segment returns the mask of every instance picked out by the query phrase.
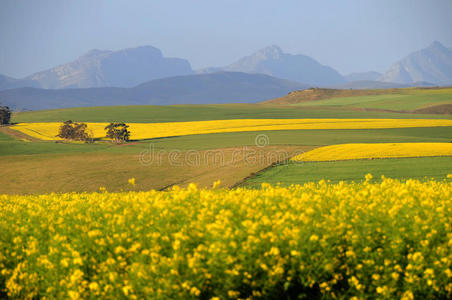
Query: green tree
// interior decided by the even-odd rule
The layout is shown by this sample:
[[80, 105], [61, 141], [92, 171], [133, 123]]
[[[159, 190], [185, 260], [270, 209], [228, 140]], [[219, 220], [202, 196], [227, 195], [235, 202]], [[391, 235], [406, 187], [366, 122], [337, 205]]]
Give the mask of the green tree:
[[87, 131], [87, 125], [84, 123], [80, 123], [74, 122], [71, 120], [67, 120], [69, 121], [66, 121], [61, 125], [59, 129], [59, 134], [56, 136], [65, 139], [79, 141], [89, 141], [91, 138]]
[[5, 125], [10, 123], [11, 113], [11, 111], [8, 106], [0, 106], [0, 125]]
[[105, 130], [107, 130], [106, 136], [112, 140], [112, 142], [117, 143], [121, 143], [129, 141], [130, 135], [130, 131], [128, 130], [129, 126], [127, 124], [114, 122], [105, 127]]

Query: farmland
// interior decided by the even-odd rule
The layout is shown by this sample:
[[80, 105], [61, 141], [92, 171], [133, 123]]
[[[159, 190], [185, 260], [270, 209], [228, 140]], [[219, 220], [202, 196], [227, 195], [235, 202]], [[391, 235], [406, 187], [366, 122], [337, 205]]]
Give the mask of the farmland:
[[[235, 120], [222, 120], [162, 123], [129, 123], [131, 134], [131, 139], [139, 140], [177, 136], [229, 132], [242, 132], [263, 131], [321, 129], [344, 129], [409, 128], [434, 127], [452, 127], [452, 120], [426, 119], [256, 119], [237, 119]], [[57, 137], [59, 128], [62, 123], [50, 122], [45, 123], [19, 123], [10, 128], [19, 131], [32, 137], [44, 140], [62, 140]], [[93, 137], [98, 139], [105, 136], [105, 128], [109, 123], [87, 123], [87, 130], [92, 133]]]
[[[447, 298], [451, 296], [450, 208], [452, 174], [452, 116], [448, 114], [423, 114], [414, 112], [423, 106], [451, 103], [449, 90], [434, 99], [422, 89], [402, 97], [394, 93], [353, 96], [353, 105], [343, 98], [310, 100], [303, 103], [101, 107], [14, 113], [12, 126], [0, 127], [0, 162], [3, 172], [0, 182], [0, 231], [7, 233], [0, 236], [0, 297], [23, 298], [132, 298], [137, 297], [194, 299], [274, 298], [278, 296], [382, 298]], [[97, 139], [92, 143], [61, 141], [56, 138], [59, 125], [68, 119], [87, 123]], [[121, 145], [113, 144], [105, 138], [104, 125], [114, 121], [128, 122], [132, 132], [132, 141]], [[383, 107], [388, 100], [390, 96], [401, 107]]]
[[368, 109], [376, 111], [381, 110], [386, 110], [394, 112], [414, 112], [429, 107], [433, 107], [445, 104], [451, 104], [451, 98], [452, 88], [426, 88], [422, 89], [410, 88], [404, 89], [372, 90], [343, 90], [321, 89], [312, 89], [294, 92], [284, 97], [268, 101], [268, 103], [279, 104], [284, 104], [296, 106], [331, 108], [353, 108]]
[[345, 144], [322, 147], [296, 156], [291, 158], [292, 161], [327, 161], [350, 160], [363, 159], [386, 158], [426, 157], [445, 156], [452, 156], [452, 143], [379, 143], [377, 144], [368, 143], [364, 144]]
[[[173, 150], [181, 151], [182, 155], [191, 151], [223, 150], [247, 147], [270, 152], [280, 148], [290, 154], [300, 153], [323, 146], [350, 143], [450, 143], [452, 127], [448, 126], [452, 119], [448, 114], [423, 114], [381, 111], [357, 111], [348, 107], [276, 105], [272, 104], [228, 104], [221, 105], [128, 106], [61, 109], [57, 110], [22, 112], [13, 114], [13, 122], [19, 124], [0, 130], [0, 161], [9, 175], [0, 179], [0, 193], [16, 193], [22, 191], [27, 193], [42, 192], [94, 191], [103, 186], [112, 191], [118, 191], [124, 187], [127, 177], [139, 177], [136, 189], [145, 190], [150, 188], [161, 189], [176, 183], [185, 185], [191, 180], [206, 187], [217, 179], [222, 180], [224, 187], [231, 187], [276, 161], [271, 161], [252, 169], [235, 167], [233, 172], [221, 172], [211, 166], [205, 165], [205, 175], [209, 180], [200, 180], [197, 168], [187, 168], [183, 181], [176, 169], [162, 166], [143, 167], [139, 161], [140, 154], [149, 150], [151, 145], [157, 151], [165, 151], [167, 156]], [[105, 133], [103, 128], [107, 122], [123, 121], [131, 123], [133, 143], [117, 146], [105, 141], [99, 141], [92, 144], [55, 142], [59, 124], [67, 119], [86, 122], [101, 138]], [[430, 99], [423, 89], [411, 90], [412, 97], [424, 97], [423, 102]], [[266, 137], [264, 149], [256, 148], [256, 136]], [[442, 97], [450, 96], [449, 89], [432, 90]], [[31, 177], [32, 172], [23, 171], [25, 164], [31, 170], [39, 170], [40, 177]], [[368, 95], [355, 96], [355, 102], [363, 98], [362, 103], [366, 103]], [[395, 170], [386, 170], [386, 176], [397, 175]], [[451, 162], [446, 158], [444, 169], [450, 169]], [[113, 165], [117, 172], [108, 172]], [[376, 93], [373, 91], [359, 91], [359, 93]], [[324, 100], [314, 100], [306, 103], [316, 103]], [[43, 124], [45, 130], [39, 129], [39, 124]], [[331, 175], [326, 171], [324, 179]], [[22, 133], [14, 128], [24, 129]], [[222, 174], [241, 174], [232, 176]], [[81, 176], [84, 172], [91, 175]], [[395, 92], [390, 90], [389, 96]]]

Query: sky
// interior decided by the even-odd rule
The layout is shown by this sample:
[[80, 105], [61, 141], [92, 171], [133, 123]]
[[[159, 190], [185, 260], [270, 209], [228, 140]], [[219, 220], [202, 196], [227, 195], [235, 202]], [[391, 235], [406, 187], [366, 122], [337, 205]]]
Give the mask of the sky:
[[269, 45], [278, 45], [287, 53], [309, 55], [323, 64], [331, 66], [343, 74], [354, 72], [375, 71], [384, 72], [391, 64], [412, 52], [425, 47], [436, 40], [452, 48], [452, 0], [313, 0], [309, 1], [297, 0], [110, 0], [0, 0], [0, 74], [20, 78], [73, 60], [91, 49], [103, 49], [116, 50], [144, 45], [151, 45], [160, 49], [165, 56], [187, 58], [194, 69], [226, 65]]

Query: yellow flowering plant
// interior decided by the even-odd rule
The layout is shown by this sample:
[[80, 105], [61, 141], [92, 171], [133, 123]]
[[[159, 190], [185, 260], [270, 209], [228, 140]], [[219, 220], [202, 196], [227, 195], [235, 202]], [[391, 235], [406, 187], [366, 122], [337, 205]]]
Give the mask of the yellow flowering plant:
[[[371, 129], [394, 128], [433, 127], [452, 126], [452, 120], [442, 119], [235, 119], [231, 120], [217, 120], [201, 121], [179, 122], [155, 123], [128, 123], [130, 132], [130, 138], [136, 140], [176, 136], [229, 132], [259, 131], [288, 130], [329, 129]], [[45, 123], [20, 123], [13, 126], [11, 128], [19, 131], [33, 137], [44, 140], [58, 140], [58, 130], [62, 123], [54, 122], [47, 122]], [[91, 130], [94, 138], [105, 138], [106, 135], [105, 128], [109, 123], [86, 123], [88, 130]]]
[[452, 297], [452, 182], [383, 179], [374, 183], [369, 175], [365, 182], [331, 184], [324, 181], [286, 187], [263, 185], [261, 189], [199, 189], [193, 184], [186, 188], [175, 187], [165, 192], [156, 191], [111, 193], [107, 192], [34, 195], [0, 195], [0, 295], [12, 298], [89, 298], [214, 299], [296, 298], [411, 299], [444, 299]]

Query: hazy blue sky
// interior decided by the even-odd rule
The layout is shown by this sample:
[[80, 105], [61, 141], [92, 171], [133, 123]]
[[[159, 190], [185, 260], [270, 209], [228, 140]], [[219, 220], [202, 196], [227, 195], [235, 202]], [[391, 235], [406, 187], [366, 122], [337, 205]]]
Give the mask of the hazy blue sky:
[[277, 44], [286, 52], [306, 54], [344, 73], [369, 70], [384, 71], [395, 61], [415, 50], [425, 47], [433, 41], [437, 40], [452, 48], [452, 0], [313, 0], [309, 1], [295, 0], [160, 0], [70, 0], [0, 0], [0, 73], [16, 77], [23, 76], [70, 61], [93, 48], [114, 50], [142, 45], [152, 45], [161, 49], [164, 55], [189, 59], [194, 68], [225, 65], [268, 45]]

